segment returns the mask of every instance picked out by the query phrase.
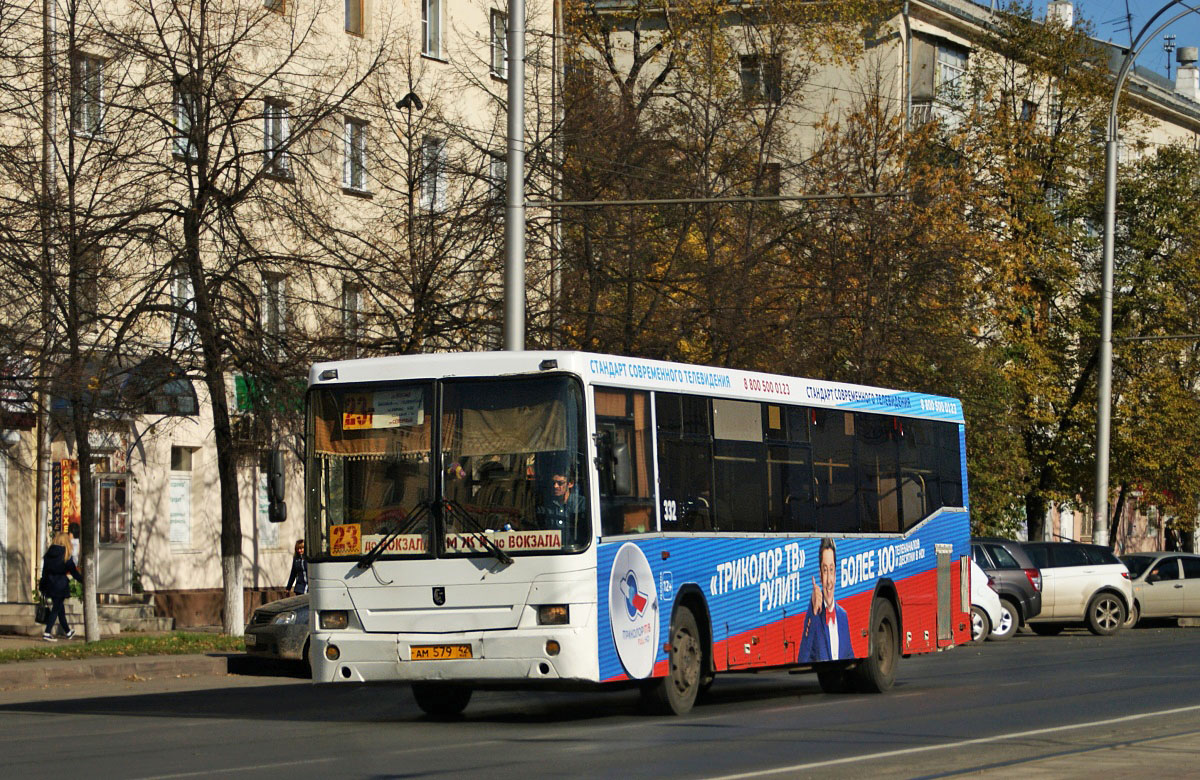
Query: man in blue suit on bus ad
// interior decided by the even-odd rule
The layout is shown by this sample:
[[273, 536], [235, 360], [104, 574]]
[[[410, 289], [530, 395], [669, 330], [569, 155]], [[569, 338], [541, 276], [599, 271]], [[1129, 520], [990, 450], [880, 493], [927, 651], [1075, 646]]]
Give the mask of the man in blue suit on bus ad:
[[820, 583], [814, 577], [812, 597], [807, 614], [797, 661], [803, 663], [849, 659], [854, 657], [846, 611], [835, 603], [836, 563], [836, 546], [833, 538], [827, 537], [822, 540], [819, 549]]

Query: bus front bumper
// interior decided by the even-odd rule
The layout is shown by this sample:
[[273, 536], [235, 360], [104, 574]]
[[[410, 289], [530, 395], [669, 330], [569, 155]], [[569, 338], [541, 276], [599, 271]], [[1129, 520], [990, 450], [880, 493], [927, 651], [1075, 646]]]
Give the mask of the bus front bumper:
[[[521, 630], [454, 633], [450, 634], [395, 634], [346, 631], [312, 633], [310, 657], [314, 682], [421, 681], [425, 680], [478, 682], [527, 681], [597, 681], [598, 672], [595, 657], [595, 634], [585, 628], [542, 629], [537, 631]], [[434, 649], [433, 655], [465, 655], [463, 648], [469, 648], [470, 657], [414, 660], [413, 646]]]

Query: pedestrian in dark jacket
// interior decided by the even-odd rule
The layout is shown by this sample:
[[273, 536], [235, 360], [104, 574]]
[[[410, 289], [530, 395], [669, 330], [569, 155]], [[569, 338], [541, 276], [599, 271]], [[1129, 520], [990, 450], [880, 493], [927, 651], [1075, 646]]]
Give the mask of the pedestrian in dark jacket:
[[294, 586], [294, 593], [298, 595], [306, 593], [308, 584], [307, 569], [307, 563], [304, 557], [305, 544], [303, 538], [295, 543], [293, 560], [289, 579], [285, 589], [292, 592]]
[[52, 605], [42, 640], [53, 642], [57, 640], [53, 632], [55, 620], [60, 623], [63, 634], [69, 639], [75, 636], [75, 631], [70, 628], [65, 613], [64, 602], [70, 594], [69, 575], [82, 583], [82, 577], [71, 555], [71, 533], [64, 531], [55, 535], [51, 545], [44, 555], [41, 583], [43, 595], [50, 600]]

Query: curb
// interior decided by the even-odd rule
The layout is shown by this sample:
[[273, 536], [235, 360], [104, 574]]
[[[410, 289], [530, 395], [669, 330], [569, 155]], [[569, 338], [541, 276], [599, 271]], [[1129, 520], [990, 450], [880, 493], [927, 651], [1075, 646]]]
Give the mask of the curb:
[[140, 678], [188, 676], [223, 676], [228, 674], [231, 657], [228, 653], [207, 655], [172, 655], [96, 658], [92, 659], [29, 661], [0, 664], [0, 689], [28, 688], [69, 683], [122, 680], [135, 675]]

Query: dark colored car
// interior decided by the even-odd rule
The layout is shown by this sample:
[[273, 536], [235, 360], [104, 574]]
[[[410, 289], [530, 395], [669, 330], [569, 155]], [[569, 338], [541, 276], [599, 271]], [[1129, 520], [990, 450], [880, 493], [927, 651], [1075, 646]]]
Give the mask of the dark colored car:
[[299, 660], [307, 660], [310, 624], [309, 617], [309, 596], [305, 594], [270, 602], [255, 610], [246, 628], [244, 637], [247, 653], [266, 657]]
[[1001, 601], [1001, 623], [993, 628], [992, 639], [1001, 640], [1009, 638], [1028, 620], [1040, 614], [1042, 607], [1042, 580], [1041, 573], [1018, 542], [1002, 538], [982, 537], [972, 539], [972, 554], [975, 561], [992, 579]]

